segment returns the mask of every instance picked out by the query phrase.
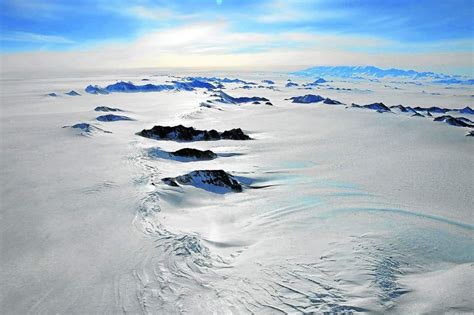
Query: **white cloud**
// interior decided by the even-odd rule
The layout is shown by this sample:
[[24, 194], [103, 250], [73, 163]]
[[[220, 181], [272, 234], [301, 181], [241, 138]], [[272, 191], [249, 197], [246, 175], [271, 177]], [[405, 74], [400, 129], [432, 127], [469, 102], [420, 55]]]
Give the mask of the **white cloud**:
[[300, 22], [324, 20], [335, 18], [340, 18], [348, 14], [346, 12], [334, 10], [329, 10], [323, 1], [293, 0], [294, 1], [275, 0], [263, 3], [260, 10], [261, 14], [256, 17], [256, 21], [262, 23], [275, 23], [296, 22]]
[[[366, 65], [370, 64], [383, 67], [406, 67], [424, 70], [441, 65], [448, 67], [472, 67], [472, 54], [468, 52], [406, 53], [371, 53], [363, 52], [363, 48], [367, 49], [385, 47], [387, 52], [399, 43], [376, 38], [308, 33], [304, 31], [273, 33], [244, 33], [230, 31], [228, 23], [224, 20], [211, 23], [198, 23], [158, 30], [144, 35], [135, 41], [125, 44], [107, 43], [88, 50], [84, 49], [66, 52], [43, 52], [1, 55], [2, 71], [23, 71], [61, 69], [78, 69], [152, 67], [183, 67], [187, 68], [202, 67], [236, 67], [259, 68], [267, 67], [280, 68], [288, 67], [293, 68], [315, 65]], [[65, 39], [51, 38], [28, 34], [23, 37], [38, 40], [55, 39], [60, 41]], [[361, 49], [356, 52], [352, 50], [354, 46]]]
[[76, 42], [61, 36], [49, 35], [35, 33], [25, 32], [1, 32], [0, 39], [4, 41], [12, 41], [27, 42], [34, 43], [57, 44], [72, 44]]

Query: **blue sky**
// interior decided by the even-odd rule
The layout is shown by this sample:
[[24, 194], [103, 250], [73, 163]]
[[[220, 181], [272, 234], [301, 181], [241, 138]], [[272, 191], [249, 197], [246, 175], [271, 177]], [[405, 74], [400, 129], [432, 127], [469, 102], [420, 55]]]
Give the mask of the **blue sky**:
[[[156, 1], [138, 0], [126, 1], [118, 0], [104, 1], [5, 0], [0, 3], [1, 27], [0, 48], [3, 55], [61, 54], [86, 53], [95, 54], [98, 50], [112, 54], [118, 50], [123, 51], [128, 49], [134, 60], [140, 59], [139, 49], [147, 49], [165, 57], [159, 62], [146, 55], [150, 66], [162, 66], [164, 59], [175, 65], [178, 56], [192, 55], [196, 62], [205, 64], [205, 55], [213, 55], [218, 64], [226, 65], [234, 61], [238, 64], [252, 64], [252, 55], [258, 64], [262, 54], [275, 57], [275, 63], [296, 63], [283, 55], [294, 54], [294, 58], [308, 58], [307, 64], [312, 64], [322, 58], [319, 63], [369, 63], [372, 56], [374, 63], [396, 66], [406, 66], [410, 55], [417, 60], [423, 54], [433, 63], [432, 67], [443, 65], [452, 69], [472, 68], [472, 61], [474, 30], [474, 0], [426, 1], [387, 0], [383, 1], [313, 0], [252, 0], [208, 0]], [[327, 62], [323, 54], [325, 50], [340, 58], [332, 58]], [[147, 66], [146, 62], [136, 62], [132, 65]], [[429, 68], [429, 63], [423, 62], [422, 67]], [[436, 66], [436, 56], [441, 59]]]

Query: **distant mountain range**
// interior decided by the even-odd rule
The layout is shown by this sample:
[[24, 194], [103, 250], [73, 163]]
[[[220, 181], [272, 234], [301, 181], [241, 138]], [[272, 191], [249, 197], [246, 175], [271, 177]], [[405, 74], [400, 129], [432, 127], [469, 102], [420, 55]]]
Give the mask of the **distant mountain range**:
[[413, 70], [407, 70], [391, 68], [392, 69], [383, 69], [373, 66], [320, 66], [316, 67], [313, 67], [290, 73], [291, 74], [299, 76], [316, 77], [333, 77], [344, 78], [365, 79], [378, 78], [399, 78], [417, 80], [429, 80], [435, 83], [446, 84], [474, 84], [473, 80], [461, 80], [461, 76], [443, 74], [431, 72], [420, 72]]

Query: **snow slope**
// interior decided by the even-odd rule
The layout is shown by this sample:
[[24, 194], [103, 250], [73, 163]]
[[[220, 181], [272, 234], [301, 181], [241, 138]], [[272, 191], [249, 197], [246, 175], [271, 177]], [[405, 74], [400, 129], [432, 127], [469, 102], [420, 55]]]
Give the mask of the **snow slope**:
[[[340, 105], [291, 103], [290, 98], [313, 93], [348, 104], [375, 104], [449, 108], [474, 107], [473, 91], [461, 86], [450, 89], [438, 85], [344, 81], [326, 82], [309, 90], [285, 86], [289, 75], [278, 73], [224, 73], [204, 72], [163, 73], [130, 71], [120, 73], [44, 74], [36, 78], [5, 77], [1, 82], [1, 199], [0, 312], [4, 314], [47, 313], [194, 313], [304, 313], [312, 312], [433, 313], [474, 311], [472, 298], [474, 250], [473, 181], [474, 138], [465, 136], [470, 129], [432, 121], [441, 114], [433, 113], [433, 117], [416, 117], [396, 111], [383, 113]], [[139, 83], [145, 77], [156, 87], [177, 79], [184, 81], [191, 77], [211, 79], [224, 85], [224, 92], [233, 97], [262, 97], [274, 105], [210, 103], [212, 91], [171, 89], [144, 93], [84, 94], [86, 86], [108, 86], [118, 81]], [[135, 133], [156, 126], [181, 125], [201, 130], [241, 128], [252, 140], [220, 140], [185, 143], [144, 138]], [[161, 179], [190, 173], [196, 170], [224, 170], [244, 186], [243, 192], [214, 193], [193, 179], [194, 185], [167, 186]], [[182, 161], [149, 152], [173, 152], [185, 148], [213, 151], [218, 157], [211, 160]], [[96, 106], [119, 108], [135, 120], [106, 122], [97, 121]], [[274, 81], [275, 88], [241, 88], [246, 82]], [[61, 95], [74, 89], [81, 97], [47, 97], [52, 90]], [[89, 124], [88, 137], [74, 128], [62, 128], [80, 123]], [[291, 79], [301, 86], [312, 81], [304, 78]], [[449, 112], [454, 116], [470, 117], [458, 112]]]

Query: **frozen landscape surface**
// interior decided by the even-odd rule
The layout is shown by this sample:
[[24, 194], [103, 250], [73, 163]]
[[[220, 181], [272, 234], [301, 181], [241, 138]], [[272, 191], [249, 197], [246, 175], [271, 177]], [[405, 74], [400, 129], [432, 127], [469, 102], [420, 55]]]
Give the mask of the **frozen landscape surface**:
[[[390, 313], [473, 313], [474, 259], [474, 138], [472, 134], [474, 100], [472, 86], [459, 81], [452, 85], [379, 75], [377, 80], [312, 76], [273, 72], [250, 73], [130, 71], [118, 73], [38, 74], [25, 77], [5, 74], [1, 82], [1, 227], [0, 314], [52, 313], [77, 314], [111, 313], [178, 314], [353, 312]], [[166, 136], [154, 137], [139, 136], [142, 130], [181, 125], [203, 132], [197, 135], [187, 129], [158, 128]], [[239, 130], [251, 139], [222, 138], [223, 131]], [[453, 79], [424, 74], [431, 79]]]

